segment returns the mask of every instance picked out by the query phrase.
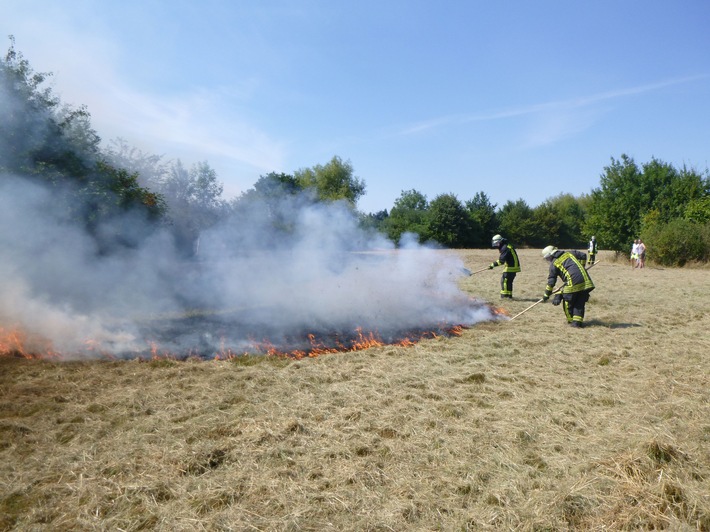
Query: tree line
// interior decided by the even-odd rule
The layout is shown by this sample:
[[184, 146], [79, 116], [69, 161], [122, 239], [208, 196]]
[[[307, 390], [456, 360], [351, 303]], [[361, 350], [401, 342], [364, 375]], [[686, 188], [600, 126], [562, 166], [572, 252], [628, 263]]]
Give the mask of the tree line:
[[186, 168], [180, 160], [170, 160], [132, 148], [124, 139], [115, 139], [104, 149], [86, 108], [64, 105], [45, 83], [52, 74], [35, 72], [14, 45], [13, 37], [0, 69], [0, 178], [15, 175], [53, 187], [58, 197], [66, 199], [67, 217], [83, 225], [96, 240], [98, 253], [109, 253], [116, 248], [138, 245], [141, 239], [158, 227], [171, 232], [177, 245], [187, 255], [193, 254], [201, 232], [229, 217], [259, 216], [287, 239], [293, 223], [284, 207], [294, 202], [317, 203], [343, 202], [359, 218], [362, 228], [383, 233], [398, 245], [407, 234], [421, 242], [453, 248], [489, 247], [491, 237], [499, 232], [519, 247], [543, 247], [549, 244], [570, 248], [582, 248], [593, 234], [602, 248], [626, 254], [635, 238], [642, 238], [648, 246], [650, 258], [666, 265], [710, 260], [710, 178], [707, 173], [684, 167], [679, 169], [658, 159], [639, 165], [625, 154], [604, 167], [599, 187], [579, 197], [563, 193], [532, 207], [523, 199], [511, 200], [498, 207], [483, 190], [464, 202], [453, 193], [440, 194], [430, 200], [417, 189], [403, 190], [390, 209], [371, 214], [357, 211], [357, 202], [366, 193], [365, 181], [355, 176], [352, 164], [336, 156], [324, 164], [297, 170], [290, 174], [275, 171], [261, 176], [253, 186], [232, 200], [225, 199], [216, 171], [205, 161]]
[[418, 190], [403, 190], [391, 210], [365, 216], [365, 223], [382, 231], [396, 242], [406, 233], [415, 233], [421, 242], [432, 241], [454, 248], [483, 247], [489, 245], [491, 236], [500, 233], [520, 247], [543, 247], [550, 244], [567, 248], [585, 248], [590, 237], [594, 235], [602, 248], [626, 254], [635, 239], [640, 238], [646, 243], [652, 260], [667, 265], [682, 265], [690, 261], [707, 262], [710, 258], [710, 179], [707, 169], [703, 172], [685, 167], [679, 169], [658, 159], [640, 165], [623, 153], [619, 159], [613, 158], [600, 177], [600, 186], [579, 197], [563, 193], [532, 208], [524, 199], [510, 200], [500, 207], [492, 203], [484, 191], [478, 192], [471, 200], [461, 201], [453, 193], [441, 194], [430, 201]]
[[509, 200], [500, 208], [492, 202], [484, 191], [478, 192], [471, 200], [462, 201], [453, 193], [440, 194], [430, 201], [419, 191], [413, 189], [402, 192], [390, 211], [366, 215], [364, 223], [381, 231], [397, 243], [405, 233], [415, 233], [420, 242], [435, 242], [450, 248], [470, 248], [489, 247], [492, 235], [500, 233], [520, 247], [543, 247], [551, 242], [564, 247], [577, 247], [584, 242], [583, 222], [589, 200], [587, 196], [575, 197], [570, 194], [561, 194], [535, 207], [531, 207], [524, 199]]

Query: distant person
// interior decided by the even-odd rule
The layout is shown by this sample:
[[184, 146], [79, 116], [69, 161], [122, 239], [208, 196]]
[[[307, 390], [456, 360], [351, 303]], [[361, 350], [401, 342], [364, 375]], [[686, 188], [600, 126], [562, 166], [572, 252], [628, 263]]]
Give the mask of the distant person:
[[632, 247], [630, 257], [630, 262], [633, 269], [637, 266], [638, 256], [638, 246], [639, 240], [635, 239], [633, 245], [632, 243]]
[[638, 251], [638, 263], [637, 267], [641, 268], [645, 268], [646, 249], [645, 245], [641, 239], [639, 239], [638, 242], [637, 253]]
[[588, 263], [591, 267], [595, 262], [595, 258], [597, 253], [597, 244], [595, 236], [592, 236], [588, 246]]
[[595, 287], [584, 265], [586, 257], [584, 253], [574, 250], [569, 251], [559, 250], [555, 247], [550, 245], [542, 249], [542, 257], [550, 263], [547, 285], [544, 291], [543, 301], [547, 301], [552, 293], [558, 277], [563, 281], [563, 288], [561, 293], [556, 294], [553, 300], [553, 305], [563, 304], [563, 308], [568, 322], [572, 327], [583, 327], [586, 303], [589, 299], [590, 293]]
[[492, 269], [497, 266], [505, 265], [501, 279], [501, 283], [500, 298], [513, 298], [513, 283], [517, 273], [521, 271], [519, 258], [516, 250], [509, 244], [507, 240], [497, 233], [492, 239], [492, 247], [499, 249], [499, 259], [490, 264], [489, 269]]

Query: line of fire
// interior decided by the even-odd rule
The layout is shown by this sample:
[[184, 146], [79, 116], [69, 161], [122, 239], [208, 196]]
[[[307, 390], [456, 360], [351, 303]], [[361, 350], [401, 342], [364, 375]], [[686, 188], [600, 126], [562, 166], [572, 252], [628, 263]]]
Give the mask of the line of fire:
[[[250, 331], [224, 319], [215, 319], [213, 314], [197, 316], [151, 320], [143, 326], [143, 347], [118, 352], [108, 349], [94, 339], [85, 339], [82, 348], [67, 352], [54, 347], [50, 340], [38, 334], [29, 333], [18, 326], [12, 327], [0, 327], [0, 357], [53, 360], [99, 359], [114, 360], [118, 359], [227, 360], [243, 356], [260, 355], [298, 359], [318, 357], [322, 355], [357, 351], [387, 345], [409, 347], [421, 341], [445, 337], [460, 337], [470, 324], [450, 324], [444, 323], [406, 330], [388, 331], [365, 330], [356, 326], [352, 330], [291, 333], [287, 335], [279, 334], [275, 331]], [[493, 319], [500, 319], [506, 316], [504, 309], [472, 299], [469, 304], [489, 310]]]

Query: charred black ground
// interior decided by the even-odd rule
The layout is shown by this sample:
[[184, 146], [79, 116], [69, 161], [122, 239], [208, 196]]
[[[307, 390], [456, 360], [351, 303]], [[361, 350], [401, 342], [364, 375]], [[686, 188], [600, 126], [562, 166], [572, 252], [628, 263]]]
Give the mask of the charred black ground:
[[356, 326], [336, 330], [324, 328], [318, 324], [285, 334], [278, 324], [253, 326], [224, 315], [218, 316], [193, 316], [177, 319], [152, 320], [141, 332], [146, 341], [146, 350], [125, 352], [118, 358], [139, 358], [168, 357], [180, 360], [191, 358], [211, 359], [252, 354], [273, 354], [297, 358], [332, 352], [349, 351], [380, 345], [406, 345], [439, 336], [453, 336], [458, 334], [467, 324], [435, 324], [402, 330], [365, 330]]

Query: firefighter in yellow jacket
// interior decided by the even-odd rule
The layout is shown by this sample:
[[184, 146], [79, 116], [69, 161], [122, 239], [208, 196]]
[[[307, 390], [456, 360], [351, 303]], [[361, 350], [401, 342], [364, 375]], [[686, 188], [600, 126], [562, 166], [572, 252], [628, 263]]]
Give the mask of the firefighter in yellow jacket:
[[501, 287], [500, 294], [501, 298], [512, 298], [513, 292], [513, 283], [517, 273], [521, 271], [520, 263], [518, 255], [515, 249], [501, 235], [497, 234], [492, 239], [492, 247], [498, 249], [500, 253], [498, 260], [490, 264], [489, 269], [492, 269], [497, 266], [505, 265], [501, 279]]
[[585, 304], [589, 299], [590, 293], [595, 287], [584, 265], [586, 261], [586, 254], [575, 250], [569, 251], [559, 250], [553, 246], [547, 246], [542, 251], [542, 257], [550, 263], [547, 285], [543, 295], [543, 301], [547, 301], [551, 296], [558, 277], [563, 281], [563, 287], [561, 293], [556, 294], [553, 300], [554, 306], [563, 303], [563, 307], [568, 323], [574, 327], [583, 327], [585, 311]]

